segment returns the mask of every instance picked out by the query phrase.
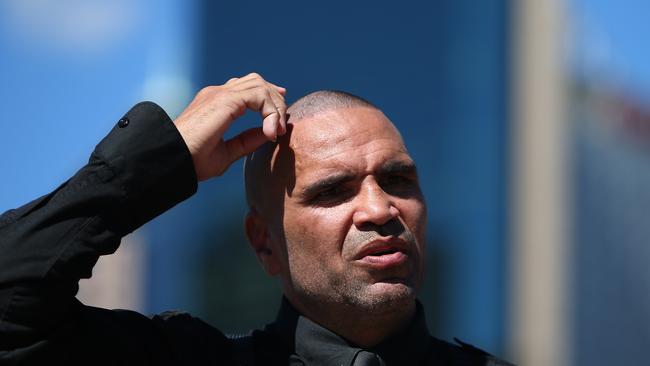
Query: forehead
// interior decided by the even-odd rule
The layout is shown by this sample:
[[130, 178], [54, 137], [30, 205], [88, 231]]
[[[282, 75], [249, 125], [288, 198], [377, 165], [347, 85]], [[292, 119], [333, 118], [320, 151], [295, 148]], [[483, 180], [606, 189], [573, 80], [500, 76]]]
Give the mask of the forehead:
[[328, 111], [298, 122], [294, 126], [290, 145], [295, 155], [296, 178], [300, 181], [300, 176], [307, 173], [331, 170], [354, 170], [363, 169], [370, 170], [390, 160], [410, 160], [409, 156], [399, 133], [382, 112], [371, 108], [358, 107], [356, 108], [345, 108]]

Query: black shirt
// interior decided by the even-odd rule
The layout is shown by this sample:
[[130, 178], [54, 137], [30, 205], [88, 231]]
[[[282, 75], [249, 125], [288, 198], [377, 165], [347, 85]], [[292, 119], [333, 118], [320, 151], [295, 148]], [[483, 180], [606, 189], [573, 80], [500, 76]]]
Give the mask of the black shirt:
[[190, 153], [166, 112], [152, 102], [143, 102], [131, 109], [98, 145], [85, 166], [54, 191], [20, 208], [8, 211], [0, 217], [0, 365], [28, 364], [103, 365], [281, 365], [347, 365], [366, 357], [388, 365], [418, 364], [435, 365], [499, 365], [499, 360], [468, 345], [455, 346], [435, 339], [428, 334], [421, 306], [411, 325], [401, 334], [370, 350], [362, 350], [298, 314], [288, 302], [284, 301], [276, 321], [266, 327], [239, 338], [227, 337], [217, 329], [185, 313], [168, 312], [149, 318], [133, 311], [102, 309], [83, 305], [75, 298], [80, 278], [89, 278], [99, 256], [113, 253], [119, 245], [121, 238], [193, 194], [198, 187]]
[[367, 349], [352, 344], [336, 334], [299, 314], [287, 300], [283, 300], [276, 322], [264, 328], [267, 335], [278, 335], [274, 338], [280, 341], [276, 349], [285, 349], [290, 355], [290, 365], [301, 365], [320, 366], [329, 365], [356, 366], [360, 356], [364, 353], [377, 360], [369, 365], [506, 365], [483, 351], [463, 343], [458, 346], [436, 339], [429, 334], [423, 309], [419, 301], [414, 319], [403, 331], [374, 347]]

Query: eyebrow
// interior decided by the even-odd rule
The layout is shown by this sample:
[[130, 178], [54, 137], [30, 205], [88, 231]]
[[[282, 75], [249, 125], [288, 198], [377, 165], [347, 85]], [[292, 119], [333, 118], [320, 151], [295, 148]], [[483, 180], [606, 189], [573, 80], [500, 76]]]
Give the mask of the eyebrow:
[[[351, 181], [357, 178], [357, 175], [351, 172], [345, 171], [338, 171], [314, 182], [309, 184], [300, 191], [302, 197], [310, 197], [318, 193]], [[381, 176], [400, 175], [408, 175], [417, 177], [417, 170], [415, 164], [411, 161], [405, 161], [397, 160], [384, 163], [378, 170], [377, 175]]]
[[407, 161], [397, 160], [389, 161], [384, 164], [379, 168], [378, 173], [380, 175], [412, 175], [417, 177], [417, 170], [416, 166], [414, 162], [409, 160]]
[[356, 175], [350, 172], [341, 171], [332, 174], [316, 181], [308, 185], [301, 190], [301, 195], [304, 197], [310, 197], [320, 192], [337, 186], [353, 180], [356, 178]]

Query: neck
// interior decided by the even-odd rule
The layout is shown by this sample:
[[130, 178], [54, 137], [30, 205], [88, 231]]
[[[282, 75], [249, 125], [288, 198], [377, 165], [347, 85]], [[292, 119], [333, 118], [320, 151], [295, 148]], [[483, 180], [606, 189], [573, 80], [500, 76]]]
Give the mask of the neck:
[[309, 319], [337, 334], [350, 342], [363, 348], [370, 348], [377, 345], [406, 327], [414, 317], [416, 309], [415, 299], [406, 299], [391, 302], [391, 306], [385, 306], [369, 309], [349, 304], [331, 304], [315, 306], [306, 306], [299, 302], [289, 299], [296, 309]]

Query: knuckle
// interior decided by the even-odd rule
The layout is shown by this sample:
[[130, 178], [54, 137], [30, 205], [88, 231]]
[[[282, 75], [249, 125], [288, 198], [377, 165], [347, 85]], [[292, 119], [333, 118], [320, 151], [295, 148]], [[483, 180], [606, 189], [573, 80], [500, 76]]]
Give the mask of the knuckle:
[[264, 97], [265, 99], [269, 104], [271, 106], [275, 109], [279, 108], [278, 107], [278, 104], [271, 93], [270, 93], [268, 89], [265, 88], [264, 91]]
[[217, 87], [212, 85], [204, 87], [199, 91], [199, 93], [197, 94], [202, 95], [210, 94], [214, 92], [215, 92]]
[[261, 75], [255, 72], [252, 72], [247, 75], [247, 76], [257, 79], [262, 79]]
[[256, 95], [264, 101], [271, 99], [271, 97], [267, 89], [262, 86], [264, 85], [258, 85], [254, 87], [254, 91]]

